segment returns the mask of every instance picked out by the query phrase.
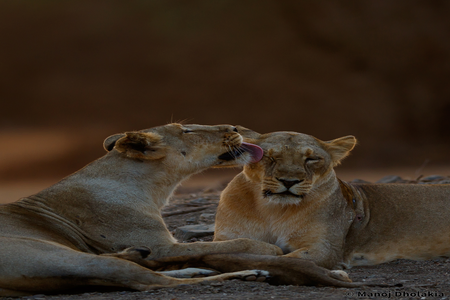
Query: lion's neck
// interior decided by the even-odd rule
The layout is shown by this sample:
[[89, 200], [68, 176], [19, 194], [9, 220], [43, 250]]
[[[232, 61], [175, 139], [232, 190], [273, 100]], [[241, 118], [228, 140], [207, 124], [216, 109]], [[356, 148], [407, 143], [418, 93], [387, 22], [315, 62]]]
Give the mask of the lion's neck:
[[151, 206], [156, 209], [160, 209], [165, 205], [175, 189], [184, 177], [183, 174], [179, 174], [168, 176], [168, 172], [164, 168], [163, 164], [159, 163], [154, 165], [150, 163], [146, 162], [133, 161], [115, 156], [105, 156], [88, 165], [77, 172], [67, 177], [53, 186], [41, 192], [41, 197], [48, 199], [49, 202], [60, 202], [63, 195], [71, 194], [83, 197], [83, 202], [102, 203], [102, 205], [134, 207], [138, 208]]
[[304, 198], [304, 203], [316, 203], [324, 201], [335, 195], [339, 188], [339, 181], [333, 169], [330, 169], [327, 173], [323, 174], [320, 178], [316, 179], [314, 185]]

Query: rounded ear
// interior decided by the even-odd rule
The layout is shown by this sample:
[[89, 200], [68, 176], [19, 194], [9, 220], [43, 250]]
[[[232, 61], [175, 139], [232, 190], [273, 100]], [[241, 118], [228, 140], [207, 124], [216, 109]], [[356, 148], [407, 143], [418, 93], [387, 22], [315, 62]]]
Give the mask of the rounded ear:
[[162, 141], [162, 137], [156, 133], [134, 132], [127, 132], [120, 137], [115, 143], [114, 147], [118, 152], [126, 154], [127, 157], [136, 159], [147, 160], [151, 160], [160, 159], [165, 157], [167, 148], [165, 146]]
[[112, 135], [105, 139], [103, 145], [104, 149], [109, 152], [110, 151], [113, 149], [118, 139], [125, 136], [125, 134], [114, 134], [116, 135]]
[[329, 153], [333, 162], [335, 166], [339, 165], [342, 160], [349, 155], [350, 151], [354, 148], [357, 142], [356, 138], [353, 136], [347, 136], [325, 142], [321, 142], [327, 152]]
[[259, 139], [261, 135], [261, 134], [258, 133], [252, 130], [242, 126], [238, 125], [236, 126], [235, 126], [238, 131], [239, 134], [248, 142], [253, 142]]

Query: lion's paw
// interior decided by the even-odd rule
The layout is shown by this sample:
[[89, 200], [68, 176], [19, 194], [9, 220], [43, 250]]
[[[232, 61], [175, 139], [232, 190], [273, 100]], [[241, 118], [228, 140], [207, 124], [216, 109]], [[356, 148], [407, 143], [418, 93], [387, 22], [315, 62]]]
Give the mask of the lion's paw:
[[346, 272], [341, 270], [331, 270], [330, 272], [330, 276], [335, 279], [342, 281], [348, 282], [352, 282], [352, 280], [351, 280]]
[[246, 281], [255, 281], [262, 282], [267, 280], [270, 276], [269, 272], [268, 271], [260, 270], [245, 270], [247, 271], [243, 271], [232, 273], [229, 275], [233, 275], [232, 279], [240, 279]]
[[206, 277], [216, 275], [220, 273], [220, 272], [212, 270], [196, 268], [184, 268], [186, 269], [168, 271], [157, 272], [166, 276], [177, 278], [193, 278]]
[[115, 253], [111, 253], [99, 254], [102, 256], [111, 256], [127, 260], [134, 261], [139, 261], [140, 259], [144, 259], [149, 256], [152, 252], [150, 248], [143, 246], [140, 247], [133, 247], [127, 248], [120, 252]]

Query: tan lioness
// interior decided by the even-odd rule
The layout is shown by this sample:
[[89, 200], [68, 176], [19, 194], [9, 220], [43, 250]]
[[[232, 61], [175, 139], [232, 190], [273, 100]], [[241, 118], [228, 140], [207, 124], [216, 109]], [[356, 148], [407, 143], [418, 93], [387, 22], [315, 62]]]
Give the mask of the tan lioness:
[[326, 142], [309, 135], [292, 132], [276, 132], [263, 135], [240, 127], [242, 134], [251, 137], [250, 141], [262, 147], [266, 153], [262, 161], [245, 166], [243, 172], [237, 175], [222, 193], [216, 217], [215, 241], [223, 241], [243, 237], [271, 243], [282, 248], [286, 256], [310, 259], [319, 265], [328, 268], [337, 268], [377, 264], [401, 258], [408, 259], [427, 259], [450, 255], [450, 185], [356, 184], [343, 182], [337, 178], [333, 169], [355, 146], [356, 140], [352, 135]]
[[158, 274], [131, 261], [138, 261], [143, 258], [154, 259], [168, 256], [199, 255], [210, 253], [247, 253], [273, 255], [282, 253], [278, 247], [263, 242], [241, 239], [226, 242], [178, 244], [167, 229], [159, 212], [178, 184], [190, 175], [210, 167], [237, 165], [261, 159], [262, 151], [259, 147], [245, 143], [234, 127], [226, 125], [211, 126], [170, 124], [141, 131], [115, 135], [106, 139], [104, 143], [107, 154], [56, 184], [34, 195], [0, 207], [0, 296], [13, 296], [37, 293], [47, 293], [89, 285], [121, 287], [139, 290], [146, 290], [154, 287], [195, 283], [207, 280], [218, 280], [251, 276], [257, 279], [267, 276], [267, 272], [254, 270], [219, 275], [206, 278], [178, 279]]

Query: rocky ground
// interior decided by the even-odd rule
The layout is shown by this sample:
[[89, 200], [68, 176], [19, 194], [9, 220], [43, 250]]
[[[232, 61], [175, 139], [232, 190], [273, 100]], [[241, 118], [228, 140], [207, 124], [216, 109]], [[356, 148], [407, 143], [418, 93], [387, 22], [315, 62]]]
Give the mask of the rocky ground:
[[[357, 267], [349, 270], [349, 275], [353, 281], [358, 282], [401, 284], [401, 287], [380, 288], [382, 287], [346, 288], [303, 286], [274, 286], [267, 283], [253, 282], [247, 282], [235, 280], [197, 285], [185, 285], [174, 288], [166, 288], [145, 292], [122, 291], [108, 292], [92, 292], [68, 295], [35, 295], [24, 299], [72, 300], [85, 299], [91, 300], [116, 299], [124, 300], [145, 299], [177, 299], [181, 300], [194, 299], [320, 299], [378, 299], [382, 298], [403, 299], [448, 299], [450, 295], [450, 258], [441, 260], [421, 261], [398, 260], [388, 263], [370, 267]], [[212, 241], [212, 226], [220, 192], [216, 190], [208, 190], [200, 192], [191, 193], [181, 190], [164, 210], [163, 215], [168, 227], [179, 240], [184, 242], [207, 241]], [[381, 182], [399, 182], [416, 184], [427, 183], [450, 183], [449, 177], [431, 176], [416, 180], [405, 180], [396, 176], [382, 178]], [[204, 225], [204, 230], [195, 231], [191, 228], [183, 229], [185, 225]]]

